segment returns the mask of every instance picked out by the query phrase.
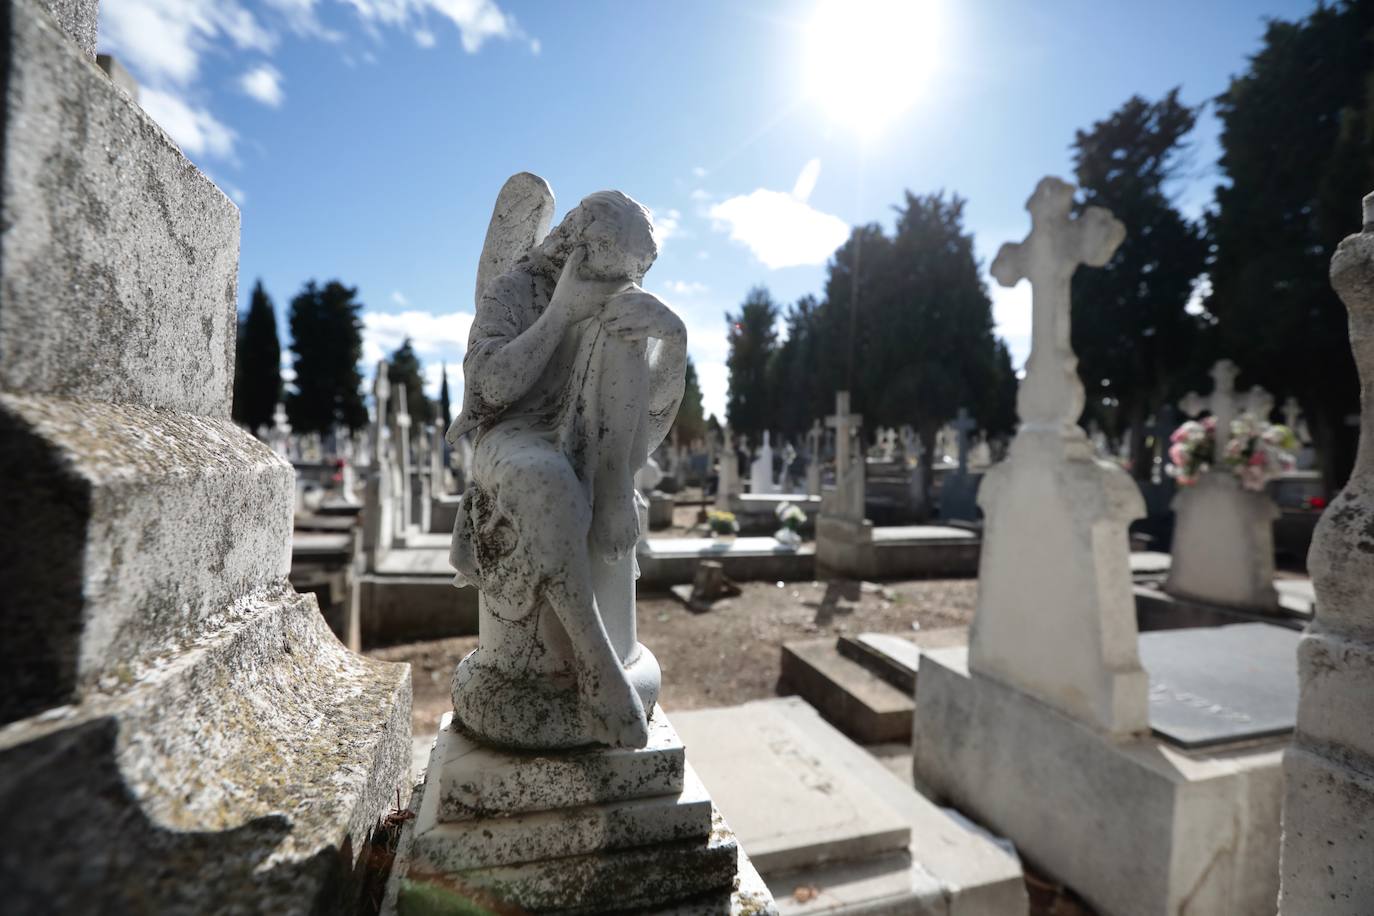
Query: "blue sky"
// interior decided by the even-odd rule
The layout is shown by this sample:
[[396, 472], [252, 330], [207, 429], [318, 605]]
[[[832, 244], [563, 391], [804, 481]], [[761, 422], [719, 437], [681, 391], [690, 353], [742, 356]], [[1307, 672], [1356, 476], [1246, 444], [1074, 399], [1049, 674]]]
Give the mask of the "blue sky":
[[[825, 260], [852, 223], [890, 220], [902, 192], [955, 191], [968, 199], [966, 217], [985, 267], [1000, 244], [1026, 234], [1025, 199], [1041, 175], [1071, 176], [1069, 146], [1074, 134], [1137, 93], [1153, 99], [1179, 84], [1188, 103], [1213, 97], [1257, 49], [1265, 17], [1296, 18], [1311, 9], [1311, 0], [974, 2], [849, 0], [817, 30], [818, 0], [652, 2], [456, 0], [102, 0], [101, 40], [140, 80], [143, 105], [242, 209], [241, 303], [261, 277], [284, 319], [288, 301], [307, 279], [338, 279], [358, 287], [367, 309], [366, 356], [373, 361], [411, 335], [436, 387], [438, 363], [447, 359], [455, 389], [473, 305], [474, 269], [496, 192], [509, 174], [530, 169], [551, 182], [562, 213], [588, 192], [614, 186], [651, 207], [666, 240], [645, 286], [667, 299], [685, 318], [709, 411], [722, 411], [726, 386], [724, 314], [760, 283], [784, 303], [822, 289]], [[1174, 189], [1186, 213], [1200, 214], [1217, 182], [1217, 123], [1209, 111], [1195, 132], [1188, 176]], [[989, 279], [999, 330], [1019, 363], [1028, 352], [1029, 288], [1002, 291]], [[859, 129], [848, 116], [874, 104], [891, 119], [879, 129]]]

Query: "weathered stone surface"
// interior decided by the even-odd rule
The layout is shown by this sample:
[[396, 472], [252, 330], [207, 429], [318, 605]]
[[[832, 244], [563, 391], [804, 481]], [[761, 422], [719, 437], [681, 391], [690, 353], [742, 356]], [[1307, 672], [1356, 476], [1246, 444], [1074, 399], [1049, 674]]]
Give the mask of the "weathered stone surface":
[[777, 709], [799, 700], [758, 702], [730, 709], [684, 711], [676, 716], [688, 742], [692, 759], [708, 777], [717, 804], [728, 813], [754, 864], [765, 874], [837, 860], [860, 858], [906, 848], [911, 839], [911, 828], [861, 782], [830, 763], [827, 753]]
[[443, 763], [435, 771], [440, 819], [444, 821], [554, 809], [658, 795], [678, 795], [683, 789], [685, 754], [682, 742], [662, 711], [656, 708], [650, 718], [649, 743], [643, 748], [591, 748], [555, 754], [509, 751], [485, 747], [454, 729], [451, 712], [442, 718], [434, 759]]
[[368, 836], [408, 775], [410, 686], [408, 667], [371, 661], [346, 652], [325, 625], [312, 598], [297, 595], [284, 585], [263, 589], [234, 607], [219, 628], [156, 660], [135, 667], [79, 704], [0, 728], [0, 809], [29, 826], [0, 839], [0, 881], [6, 889], [6, 906], [16, 912], [306, 913], [346, 911], [352, 873]]
[[[4, 122], [3, 196], [0, 213], [0, 388], [174, 409], [214, 417], [229, 416], [233, 365], [239, 219], [235, 206], [186, 159], [161, 129], [70, 42], [36, 0], [3, 0]], [[61, 0], [59, 10], [88, 10], [93, 21], [94, 0]]]
[[1165, 590], [1174, 596], [1230, 607], [1275, 612], [1279, 611], [1279, 599], [1274, 584], [1274, 555], [1273, 526], [1281, 511], [1267, 493], [1244, 490], [1238, 478], [1228, 470], [1206, 472], [1195, 485], [1180, 488], [1172, 503], [1176, 516], [1172, 549], [1172, 561]]
[[1374, 709], [1374, 440], [1374, 228], [1374, 195], [1363, 200], [1363, 231], [1342, 240], [1331, 263], [1331, 283], [1348, 308], [1351, 343], [1363, 387], [1360, 442], [1352, 477], [1318, 522], [1308, 560], [1317, 599], [1315, 617], [1299, 645], [1300, 695], [1295, 739], [1284, 760], [1285, 789], [1280, 911], [1289, 916], [1351, 916], [1368, 911], [1374, 896]]
[[59, 25], [87, 56], [94, 58], [97, 40], [98, 26], [98, 8], [99, 0], [41, 0], [42, 4], [49, 10]]
[[9, 563], [0, 564], [0, 588], [12, 609], [0, 619], [0, 722], [74, 700], [106, 678], [121, 680], [133, 668], [220, 624], [232, 603], [287, 575], [293, 486], [291, 466], [228, 421], [134, 406], [39, 395], [0, 393], [0, 527], [5, 532]]
[[1099, 912], [1122, 916], [1229, 916], [1272, 913], [1278, 888], [1277, 861], [1281, 786], [1279, 740], [1187, 752], [1150, 737], [1118, 738], [1104, 733], [1021, 692], [968, 669], [966, 649], [942, 649], [923, 654], [913, 730], [914, 776], [938, 802], [946, 802], [1013, 842], [1024, 859], [1073, 888]]
[[424, 872], [449, 873], [474, 868], [549, 860], [570, 856], [706, 837], [711, 831], [711, 799], [697, 777], [688, 770], [681, 793], [651, 796], [476, 820], [438, 822], [438, 802], [421, 806], [416, 827], [411, 868]]

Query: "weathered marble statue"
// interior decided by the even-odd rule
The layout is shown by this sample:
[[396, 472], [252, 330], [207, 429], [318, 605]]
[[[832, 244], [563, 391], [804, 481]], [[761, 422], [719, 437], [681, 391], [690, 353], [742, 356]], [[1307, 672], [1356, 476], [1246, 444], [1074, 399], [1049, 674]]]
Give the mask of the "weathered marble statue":
[[459, 583], [471, 582], [481, 589], [480, 645], [457, 666], [452, 689], [456, 722], [485, 744], [534, 749], [569, 748], [593, 743], [642, 748], [661, 677], [656, 660], [635, 638], [633, 552], [640, 533], [632, 478], [670, 428], [682, 395], [686, 355], [686, 327], [665, 303], [637, 286], [657, 256], [657, 246], [649, 211], [616, 190], [590, 194], [549, 233], [554, 201], [547, 183], [529, 172], [512, 176], [498, 196], [478, 269], [476, 313], [463, 366], [466, 380], [462, 413], [447, 433], [450, 443], [469, 433], [474, 446], [470, 480], [454, 532], [451, 559]]

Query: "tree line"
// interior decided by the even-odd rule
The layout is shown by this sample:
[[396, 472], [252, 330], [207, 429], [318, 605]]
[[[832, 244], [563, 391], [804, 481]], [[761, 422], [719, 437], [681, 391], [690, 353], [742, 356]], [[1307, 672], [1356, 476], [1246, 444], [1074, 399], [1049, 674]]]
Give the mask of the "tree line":
[[[1337, 0], [1294, 22], [1269, 20], [1259, 51], [1218, 98], [1188, 106], [1175, 88], [1156, 101], [1134, 96], [1107, 117], [1076, 133], [1071, 149], [1080, 198], [1077, 207], [1105, 206], [1127, 225], [1127, 238], [1104, 269], [1079, 268], [1073, 279], [1072, 338], [1087, 396], [1082, 423], [1099, 425], [1114, 443], [1127, 443], [1137, 475], [1148, 476], [1153, 443], [1148, 421], [1191, 389], [1208, 390], [1207, 367], [1224, 355], [1242, 367], [1241, 386], [1260, 384], [1279, 398], [1297, 397], [1316, 442], [1328, 488], [1343, 484], [1353, 462], [1359, 390], [1342, 305], [1329, 287], [1326, 268], [1339, 240], [1359, 228], [1359, 201], [1374, 188], [1374, 0]], [[805, 297], [784, 311], [763, 288], [755, 288], [726, 320], [730, 344], [727, 419], [755, 441], [765, 428], [794, 438], [833, 408], [834, 391], [847, 388], [868, 426], [912, 424], [928, 449], [938, 428], [965, 406], [994, 438], [1014, 426], [1015, 378], [1005, 344], [993, 335], [990, 300], [962, 220], [964, 201], [959, 195], [905, 193], [891, 233], [876, 224], [857, 227], [829, 262], [823, 294]], [[1221, 122], [1220, 184], [1200, 220], [1183, 216], [1171, 192], [1195, 168], [1187, 140], [1207, 103]]]
[[[256, 282], [248, 308], [240, 317], [238, 324], [232, 418], [256, 433], [273, 425], [277, 405], [282, 403], [293, 432], [326, 434], [342, 427], [354, 433], [367, 425], [369, 418], [359, 363], [362, 357], [363, 303], [357, 299], [357, 289], [333, 279], [321, 286], [312, 280], [291, 300], [288, 311], [293, 371], [289, 385], [283, 378], [280, 340], [275, 308], [261, 281]], [[442, 419], [446, 426], [452, 419], [446, 366], [443, 372], [437, 401], [425, 395], [423, 367], [409, 337], [388, 358], [388, 376], [393, 387], [402, 385], [406, 388], [408, 412], [421, 425]]]

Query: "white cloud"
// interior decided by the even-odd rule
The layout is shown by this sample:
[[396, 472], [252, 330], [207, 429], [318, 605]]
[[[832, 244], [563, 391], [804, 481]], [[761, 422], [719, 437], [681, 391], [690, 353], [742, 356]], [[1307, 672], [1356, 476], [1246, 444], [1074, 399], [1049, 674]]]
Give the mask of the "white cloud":
[[793, 266], [823, 264], [849, 236], [849, 226], [836, 216], [821, 212], [785, 193], [758, 188], [747, 195], [733, 197], [711, 207], [710, 216], [729, 232], [731, 238], [746, 245], [760, 262], [772, 270]]
[[698, 178], [704, 178], [708, 174], [706, 168], [699, 166], [694, 166], [691, 171], [694, 176]]
[[695, 281], [670, 280], [663, 284], [663, 288], [669, 293], [682, 296], [691, 296], [704, 294], [710, 290], [705, 284]]
[[801, 202], [806, 202], [813, 192], [819, 177], [821, 164], [819, 159], [813, 158], [806, 163], [796, 179], [792, 192], [792, 197]]
[[532, 38], [529, 42], [529, 48], [532, 55], [539, 56], [542, 52], [542, 42], [537, 38]]
[[240, 77], [239, 84], [243, 92], [265, 105], [275, 108], [280, 107], [285, 97], [282, 87], [282, 74], [270, 64], [262, 64], [247, 71]]
[[1032, 331], [1032, 298], [1030, 282], [1022, 281], [1012, 288], [1003, 287], [994, 280], [989, 280], [989, 287], [995, 330], [1007, 343], [1014, 366], [1021, 367], [1028, 358]]
[[219, 121], [206, 108], [194, 106], [173, 93], [151, 88], [140, 89], [140, 103], [147, 112], [178, 144], [187, 154], [195, 156], [208, 155], [223, 159], [232, 159], [236, 135], [231, 129]]
[[725, 409], [728, 391], [728, 370], [724, 362], [699, 362], [694, 360], [699, 386], [701, 390], [704, 411], [708, 416], [714, 413], [723, 424], [725, 420]]
[[394, 313], [368, 311], [363, 314], [364, 362], [369, 366], [388, 356], [403, 343], [409, 337], [417, 354], [426, 361], [444, 359], [450, 362], [460, 361], [465, 349], [473, 315], [466, 312], [438, 314], [413, 309]]
[[652, 215], [656, 238], [661, 245], [669, 238], [680, 234], [681, 226], [681, 212], [672, 208], [661, 211], [652, 210]]
[[100, 9], [100, 41], [136, 71], [142, 80], [155, 86], [187, 85], [197, 78], [201, 54], [225, 39], [238, 49], [269, 53], [276, 45], [277, 37], [236, 0], [105, 0]]
[[390, 297], [391, 301], [400, 306], [405, 307], [410, 305], [409, 300], [400, 290], [392, 292]]
[[424, 28], [420, 28], [414, 34], [414, 39], [417, 45], [426, 49], [434, 47], [436, 43], [436, 38], [432, 32]]

